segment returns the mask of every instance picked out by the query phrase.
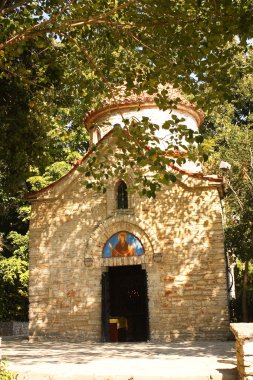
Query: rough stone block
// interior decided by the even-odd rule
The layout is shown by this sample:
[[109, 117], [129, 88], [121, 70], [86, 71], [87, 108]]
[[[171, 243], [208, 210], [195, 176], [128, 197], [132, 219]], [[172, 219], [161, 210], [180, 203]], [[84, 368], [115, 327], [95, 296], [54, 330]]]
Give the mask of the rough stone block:
[[[51, 187], [52, 201], [45, 200], [33, 205], [31, 227], [31, 281], [30, 292], [31, 296], [30, 315], [37, 332], [54, 337], [67, 334], [92, 340], [99, 340], [101, 335], [101, 310], [102, 292], [101, 283], [102, 271], [111, 266], [136, 265], [145, 265], [148, 279], [148, 295], [149, 321], [152, 340], [168, 341], [172, 339], [192, 338], [205, 339], [224, 338], [227, 333], [228, 322], [223, 245], [223, 234], [220, 215], [220, 206], [217, 190], [206, 187], [201, 189], [203, 182], [197, 179], [187, 180], [187, 186], [183, 187], [179, 184], [165, 188], [159, 193], [156, 200], [148, 200], [133, 193], [130, 200], [131, 208], [126, 214], [116, 209], [115, 200], [114, 185], [110, 184], [107, 194], [97, 194], [86, 190], [77, 182], [68, 185], [60, 197], [53, 198], [54, 191]], [[127, 230], [139, 238], [145, 247], [145, 256], [102, 259], [102, 250], [107, 239], [119, 230]], [[155, 258], [155, 253], [163, 253], [161, 262]]]

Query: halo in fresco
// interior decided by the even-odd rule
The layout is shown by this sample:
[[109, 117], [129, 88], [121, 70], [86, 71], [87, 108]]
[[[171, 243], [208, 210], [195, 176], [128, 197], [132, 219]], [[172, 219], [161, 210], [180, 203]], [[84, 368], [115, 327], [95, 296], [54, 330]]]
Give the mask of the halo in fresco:
[[144, 254], [144, 250], [143, 246], [141, 242], [137, 237], [130, 233], [125, 231], [119, 231], [108, 239], [104, 247], [103, 252], [103, 258], [116, 257], [139, 256]]

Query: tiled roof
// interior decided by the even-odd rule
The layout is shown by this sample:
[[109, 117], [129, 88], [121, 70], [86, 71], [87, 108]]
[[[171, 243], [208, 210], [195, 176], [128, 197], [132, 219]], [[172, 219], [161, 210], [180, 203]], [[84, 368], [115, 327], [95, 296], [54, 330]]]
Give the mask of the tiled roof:
[[157, 93], [151, 95], [146, 92], [142, 92], [141, 94], [129, 93], [126, 92], [125, 86], [117, 87], [110, 98], [106, 98], [99, 109], [95, 109], [90, 111], [85, 114], [83, 121], [88, 130], [92, 124], [99, 116], [111, 111], [132, 106], [139, 106], [147, 104], [155, 104], [155, 100], [157, 96], [163, 89], [167, 91], [167, 97], [170, 101], [174, 101], [178, 105], [184, 106], [195, 111], [198, 116], [199, 125], [203, 122], [204, 118], [204, 114], [202, 110], [198, 109], [183, 96], [180, 91], [176, 89], [169, 85], [160, 87]]

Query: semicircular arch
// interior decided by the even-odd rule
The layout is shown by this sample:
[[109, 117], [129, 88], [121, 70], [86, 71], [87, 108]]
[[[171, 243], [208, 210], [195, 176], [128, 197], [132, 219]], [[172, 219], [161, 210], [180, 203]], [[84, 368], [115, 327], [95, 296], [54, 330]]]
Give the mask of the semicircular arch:
[[[147, 223], [138, 218], [134, 217], [131, 215], [114, 215], [101, 222], [92, 232], [89, 237], [85, 248], [84, 260], [86, 265], [96, 267], [126, 265], [151, 264], [156, 256], [161, 253], [161, 248], [155, 233]], [[117, 257], [103, 258], [102, 255], [103, 247], [110, 237], [120, 231], [126, 231], [136, 236], [141, 242], [144, 248], [145, 254], [140, 256], [122, 257]]]

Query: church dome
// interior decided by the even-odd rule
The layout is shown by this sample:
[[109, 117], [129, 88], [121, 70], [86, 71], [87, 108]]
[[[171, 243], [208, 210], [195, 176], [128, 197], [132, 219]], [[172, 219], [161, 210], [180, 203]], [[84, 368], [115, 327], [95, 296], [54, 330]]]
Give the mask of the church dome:
[[[174, 88], [170, 85], [165, 86], [160, 86], [157, 93], [153, 94], [149, 94], [145, 91], [140, 94], [136, 94], [132, 92], [127, 92], [125, 86], [117, 87], [110, 98], [105, 98], [100, 108], [92, 110], [86, 113], [83, 120], [86, 127], [89, 131], [92, 128], [93, 124], [97, 122], [100, 118], [104, 118], [105, 114], [109, 114], [117, 112], [121, 113], [123, 109], [133, 108], [138, 109], [147, 108], [152, 106], [155, 108], [159, 109], [156, 102], [157, 97], [162, 90], [166, 90], [167, 94], [166, 95], [169, 101], [175, 102], [176, 106], [173, 108], [179, 109], [183, 109], [193, 116], [198, 124], [199, 125], [203, 122], [204, 118], [204, 114], [202, 110], [198, 109], [182, 95], [179, 90]], [[167, 111], [171, 112], [171, 108]], [[163, 113], [165, 111], [159, 110]]]
[[[176, 115], [179, 119], [184, 119], [184, 123], [189, 128], [197, 132], [199, 125], [204, 121], [204, 113], [183, 97], [179, 90], [173, 88], [171, 85], [159, 87], [158, 93], [151, 95], [146, 92], [142, 92], [141, 94], [127, 93], [124, 86], [117, 88], [110, 98], [105, 99], [103, 103], [99, 109], [92, 110], [85, 115], [84, 119], [84, 123], [87, 129], [90, 133], [90, 140], [92, 144], [95, 144], [111, 130], [115, 124], [124, 125], [123, 119], [129, 119], [140, 120], [144, 117], [148, 117], [152, 123], [157, 124], [161, 127], [157, 134], [163, 141], [165, 135], [168, 136], [168, 131], [163, 130], [162, 126], [164, 122], [171, 119], [172, 115]], [[166, 97], [175, 105], [171, 108], [164, 111], [157, 106], [156, 100], [162, 90], [166, 91]]]
[[[173, 114], [180, 118], [184, 118], [187, 126], [195, 131], [198, 131], [198, 127], [204, 121], [204, 115], [203, 111], [198, 109], [184, 97], [182, 95], [178, 90], [169, 85], [165, 87], [160, 87], [157, 93], [151, 95], [146, 92], [142, 92], [141, 94], [127, 93], [125, 86], [117, 87], [111, 97], [104, 100], [100, 108], [88, 112], [84, 118], [84, 125], [90, 133], [90, 140], [92, 144], [95, 144], [113, 128], [113, 125], [118, 124], [123, 125], [123, 119], [130, 119], [132, 118], [141, 120], [144, 117], [148, 117], [150, 121], [161, 126], [167, 120], [171, 119]], [[164, 110], [160, 110], [156, 102], [157, 95], [165, 88], [168, 100], [174, 102], [175, 106], [170, 109]], [[161, 128], [160, 132], [161, 138], [165, 132]]]

